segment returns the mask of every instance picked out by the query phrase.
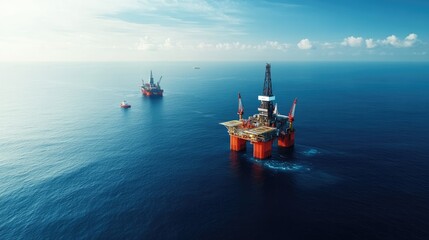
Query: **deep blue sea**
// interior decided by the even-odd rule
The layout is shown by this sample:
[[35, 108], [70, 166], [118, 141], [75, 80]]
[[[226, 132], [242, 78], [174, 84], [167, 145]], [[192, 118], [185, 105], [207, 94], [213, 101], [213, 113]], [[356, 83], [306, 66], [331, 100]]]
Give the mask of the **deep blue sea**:
[[[295, 122], [296, 132], [296, 145], [293, 152], [283, 152], [274, 147], [273, 156], [267, 160], [257, 160], [252, 158], [252, 145], [248, 144], [246, 152], [236, 153], [229, 151], [229, 137], [225, 128], [217, 123], [237, 118], [237, 93], [241, 92], [246, 116], [256, 114], [259, 103], [257, 97], [262, 91], [266, 62], [235, 63], [149, 62], [114, 63], [0, 63], [0, 239], [308, 239], [429, 239], [429, 63], [303, 63], [272, 62], [272, 83], [280, 113], [287, 114], [294, 98], [298, 97]], [[138, 90], [142, 79], [148, 80], [151, 69], [157, 81], [161, 74], [165, 97], [156, 99], [144, 98]], [[119, 104], [124, 98], [133, 106], [127, 110], [119, 109]]]

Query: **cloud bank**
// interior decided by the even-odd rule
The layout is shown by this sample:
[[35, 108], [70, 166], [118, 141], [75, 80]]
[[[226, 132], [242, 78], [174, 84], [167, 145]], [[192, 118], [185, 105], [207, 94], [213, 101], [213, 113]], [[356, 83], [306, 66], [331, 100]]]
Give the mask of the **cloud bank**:
[[363, 40], [363, 38], [361, 37], [357, 37], [351, 36], [346, 38], [345, 38], [341, 44], [341, 45], [345, 46], [356, 47], [360, 47]]
[[418, 35], [414, 33], [411, 33], [403, 40], [398, 39], [395, 35], [388, 36], [388, 37], [380, 42], [384, 45], [389, 45], [400, 48], [402, 47], [409, 48], [407, 47], [411, 47], [416, 43]]
[[[401, 37], [395, 32], [382, 38], [357, 34], [335, 38], [327, 34], [328, 39], [306, 38], [294, 32], [282, 33], [273, 38], [270, 29], [257, 29], [247, 10], [253, 9], [253, 3], [234, 1], [197, 1], [193, 0], [173, 1], [138, 0], [99, 0], [87, 1], [81, 0], [67, 1], [45, 0], [36, 1], [24, 0], [0, 1], [0, 61], [60, 61], [159, 60], [188, 60], [211, 59], [215, 60], [232, 59], [259, 59], [277, 55], [279, 59], [294, 59], [301, 56], [353, 56], [353, 54], [370, 54], [393, 53], [423, 55], [428, 51], [428, 45], [413, 32]], [[290, 11], [299, 8], [283, 5]]]
[[371, 37], [370, 39], [366, 39], [365, 41], [367, 49], [368, 48], [369, 49], [373, 48], [377, 46], [373, 39]]
[[[408, 48], [413, 46], [417, 41], [418, 34], [413, 33], [408, 34], [403, 40], [400, 39], [394, 35], [389, 36], [384, 39], [375, 40], [372, 38], [365, 39], [365, 44], [366, 48], [371, 49], [372, 49], [379, 46], [392, 46], [396, 48]], [[358, 37], [351, 36], [344, 38], [344, 39], [341, 43], [342, 46], [354, 47], [355, 48], [361, 47], [363, 42], [363, 37]]]
[[[325, 42], [311, 41], [307, 38], [300, 40], [296, 45], [296, 49], [303, 50], [307, 50], [315, 48], [315, 47], [326, 50], [331, 50], [337, 48], [343, 47], [360, 48], [364, 47], [368, 49], [372, 49], [380, 47], [408, 48], [414, 46], [417, 41], [417, 34], [411, 33], [402, 40], [393, 35], [389, 36], [384, 39], [375, 40], [371, 38], [364, 39], [363, 37], [357, 37], [351, 36], [344, 38], [342, 42]], [[237, 42], [208, 43], [202, 42], [197, 45], [197, 49], [214, 50], [214, 49], [221, 50], [232, 50], [236, 49], [243, 50], [249, 50], [253, 49], [260, 50], [279, 50], [283, 51], [293, 49], [292, 44], [273, 40], [258, 44], [252, 44]]]

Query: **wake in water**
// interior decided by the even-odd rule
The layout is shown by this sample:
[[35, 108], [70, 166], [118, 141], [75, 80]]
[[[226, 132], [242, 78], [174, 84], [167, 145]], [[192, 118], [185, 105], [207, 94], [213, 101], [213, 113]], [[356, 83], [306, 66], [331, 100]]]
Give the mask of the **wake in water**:
[[310, 147], [302, 146], [295, 146], [295, 149], [279, 150], [279, 154], [275, 154], [268, 160], [261, 160], [250, 157], [250, 161], [263, 167], [271, 170], [285, 172], [306, 172], [311, 170], [307, 163], [310, 157], [311, 158], [316, 157], [322, 154], [322, 150]]
[[326, 185], [334, 184], [338, 182], [340, 178], [314, 166], [318, 165], [313, 163], [314, 160], [325, 159], [321, 157], [326, 154], [327, 151], [306, 146], [298, 145], [293, 149], [283, 152], [273, 153], [273, 155], [270, 159], [264, 160], [260, 160], [244, 154], [244, 160], [261, 168], [269, 172], [276, 173], [284, 173], [293, 174], [296, 178], [301, 186], [308, 188], [314, 188]]
[[277, 171], [290, 172], [299, 172], [310, 171], [310, 168], [301, 164], [292, 163], [283, 161], [275, 160], [258, 160], [254, 159], [255, 164], [257, 164], [269, 169]]

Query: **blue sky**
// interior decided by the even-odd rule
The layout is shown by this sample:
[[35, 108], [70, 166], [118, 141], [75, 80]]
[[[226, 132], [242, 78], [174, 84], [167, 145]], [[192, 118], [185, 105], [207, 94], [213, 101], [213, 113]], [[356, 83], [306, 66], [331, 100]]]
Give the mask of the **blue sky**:
[[253, 61], [429, 61], [429, 2], [412, 0], [365, 0], [319, 1], [313, 0], [269, 1], [197, 1], [103, 0], [58, 0], [15, 0], [13, 1], [0, 1], [0, 61], [182, 61], [222, 61], [226, 60]]

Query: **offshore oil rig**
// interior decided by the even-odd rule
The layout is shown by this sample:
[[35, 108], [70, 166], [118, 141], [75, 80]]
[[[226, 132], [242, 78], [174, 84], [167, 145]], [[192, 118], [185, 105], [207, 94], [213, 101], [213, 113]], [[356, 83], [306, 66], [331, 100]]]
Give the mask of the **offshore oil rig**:
[[294, 146], [295, 138], [295, 130], [293, 126], [296, 105], [297, 101], [296, 97], [288, 115], [283, 115], [279, 114], [276, 103], [274, 106], [275, 97], [272, 92], [271, 73], [271, 66], [267, 62], [266, 67], [264, 85], [262, 95], [258, 96], [258, 100], [261, 101], [260, 107], [258, 109], [259, 113], [248, 117], [248, 119], [243, 119], [244, 109], [241, 99], [240, 92], [238, 95], [238, 110], [239, 120], [233, 120], [220, 123], [226, 127], [230, 136], [230, 149], [233, 151], [241, 151], [246, 149], [246, 141], [249, 141], [253, 146], [253, 157], [259, 159], [265, 159], [271, 156], [273, 142], [277, 138], [278, 147], [285, 148], [290, 148]]
[[162, 79], [162, 75], [156, 84], [154, 82], [152, 71], [150, 73], [150, 81], [149, 83], [145, 83], [143, 79], [141, 89], [142, 94], [146, 96], [158, 96], [162, 97], [163, 95], [164, 90], [160, 87], [160, 83]]

